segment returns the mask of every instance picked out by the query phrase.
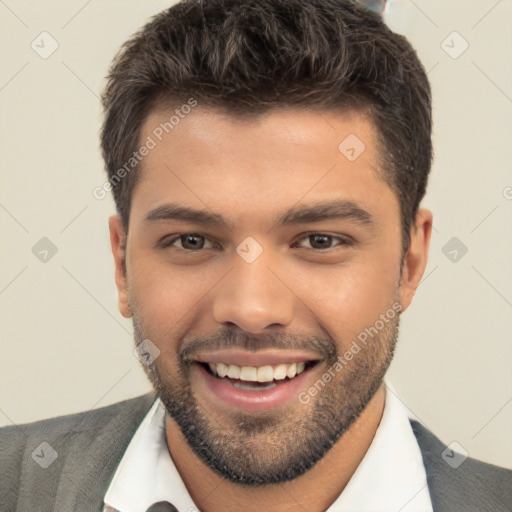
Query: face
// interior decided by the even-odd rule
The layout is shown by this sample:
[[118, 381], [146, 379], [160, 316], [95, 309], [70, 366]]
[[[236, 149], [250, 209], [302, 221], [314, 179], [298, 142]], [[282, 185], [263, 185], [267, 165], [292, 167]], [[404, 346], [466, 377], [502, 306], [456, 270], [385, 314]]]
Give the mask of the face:
[[[196, 108], [158, 142], [153, 130], [170, 117], [166, 112], [153, 112], [143, 126], [141, 141], [153, 138], [157, 143], [142, 160], [142, 175], [133, 193], [127, 240], [118, 217], [112, 216], [110, 225], [121, 314], [133, 318], [136, 343], [145, 342], [158, 357], [145, 369], [168, 412], [197, 456], [211, 468], [231, 481], [251, 485], [277, 483], [298, 477], [318, 462], [359, 416], [377, 390], [390, 363], [397, 338], [400, 311], [407, 308], [426, 264], [430, 216], [424, 210], [412, 233], [410, 250], [402, 265], [400, 212], [396, 196], [380, 175], [375, 133], [371, 123], [362, 115], [297, 111], [275, 112], [249, 121], [235, 119], [213, 110]], [[338, 146], [350, 135], [351, 144]]]

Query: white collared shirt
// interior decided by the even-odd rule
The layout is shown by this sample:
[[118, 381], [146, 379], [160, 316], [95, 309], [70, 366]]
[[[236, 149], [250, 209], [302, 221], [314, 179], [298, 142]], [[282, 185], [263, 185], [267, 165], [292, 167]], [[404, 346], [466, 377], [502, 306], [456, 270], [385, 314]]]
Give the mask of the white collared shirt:
[[[388, 382], [382, 418], [370, 447], [344, 490], [326, 512], [433, 512], [421, 451], [409, 421], [406, 409]], [[104, 498], [105, 505], [121, 512], [145, 512], [149, 506], [158, 501], [169, 501], [181, 512], [194, 512], [198, 510], [173, 462], [167, 447], [165, 433], [165, 409], [161, 401], [157, 399], [132, 438]]]

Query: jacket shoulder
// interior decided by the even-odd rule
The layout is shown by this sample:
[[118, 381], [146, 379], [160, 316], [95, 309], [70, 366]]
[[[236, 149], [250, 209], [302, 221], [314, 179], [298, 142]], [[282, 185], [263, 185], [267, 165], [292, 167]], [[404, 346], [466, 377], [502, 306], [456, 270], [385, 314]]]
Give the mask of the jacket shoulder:
[[484, 510], [503, 511], [512, 511], [512, 470], [487, 463], [471, 457], [454, 459], [454, 453], [439, 439], [432, 432], [415, 420], [410, 420], [412, 428], [421, 450], [434, 510], [455, 510], [476, 511]]
[[[155, 397], [151, 392], [144, 395], [99, 408], [72, 414], [60, 416], [23, 424], [0, 427], [0, 439], [7, 439], [15, 444], [16, 442], [25, 440], [31, 436], [36, 436], [47, 435], [54, 436], [59, 435], [64, 432], [69, 433], [77, 433], [83, 431], [87, 431], [103, 425], [111, 419], [121, 414], [136, 414], [141, 410], [147, 409], [154, 401]], [[4, 442], [1, 446], [5, 447]]]
[[[2, 491], [0, 495], [0, 510], [9, 510], [16, 501], [22, 484], [23, 476], [32, 465], [37, 469], [36, 462], [42, 467], [52, 464], [57, 455], [61, 460], [69, 450], [85, 454], [89, 446], [99, 437], [105, 436], [109, 431], [113, 434], [124, 430], [127, 441], [155, 400], [155, 396], [150, 393], [138, 397], [84, 412], [56, 417], [24, 424], [8, 426], [0, 428], [0, 473], [2, 477]], [[11, 504], [8, 508], [4, 508], [6, 503]]]

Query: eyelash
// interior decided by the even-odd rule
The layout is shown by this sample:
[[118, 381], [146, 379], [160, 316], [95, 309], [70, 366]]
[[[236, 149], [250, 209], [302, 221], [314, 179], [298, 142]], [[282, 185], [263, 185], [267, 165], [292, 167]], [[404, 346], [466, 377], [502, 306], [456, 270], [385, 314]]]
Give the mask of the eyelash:
[[[336, 239], [340, 241], [338, 245], [333, 248], [318, 249], [312, 248], [306, 248], [307, 250], [320, 253], [325, 253], [330, 252], [335, 249], [335, 247], [344, 246], [351, 246], [354, 244], [354, 240], [346, 236], [339, 236], [318, 232], [313, 232], [303, 236], [299, 241], [307, 239], [316, 235], [327, 237], [331, 239]], [[208, 236], [198, 233], [194, 233], [183, 233], [172, 236], [169, 240], [168, 236], [158, 243], [159, 248], [165, 249], [170, 247], [177, 241], [182, 239], [182, 237], [190, 236], [201, 237], [208, 241]], [[176, 247], [175, 248], [180, 251], [190, 253], [198, 253], [208, 249], [203, 248], [196, 250], [185, 249]]]

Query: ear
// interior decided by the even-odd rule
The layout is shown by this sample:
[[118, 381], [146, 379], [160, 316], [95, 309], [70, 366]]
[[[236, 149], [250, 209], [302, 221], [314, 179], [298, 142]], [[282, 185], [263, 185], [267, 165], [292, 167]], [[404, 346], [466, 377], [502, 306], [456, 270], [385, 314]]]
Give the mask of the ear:
[[126, 270], [126, 244], [127, 240], [125, 230], [119, 215], [112, 215], [109, 219], [109, 225], [111, 246], [115, 264], [115, 280], [118, 293], [118, 308], [123, 317], [130, 318], [132, 314], [129, 303]]
[[429, 210], [425, 209], [419, 209], [414, 224], [411, 228], [409, 249], [402, 264], [402, 276], [400, 284], [400, 301], [403, 312], [408, 308], [419, 285], [427, 265], [432, 228], [433, 216]]

